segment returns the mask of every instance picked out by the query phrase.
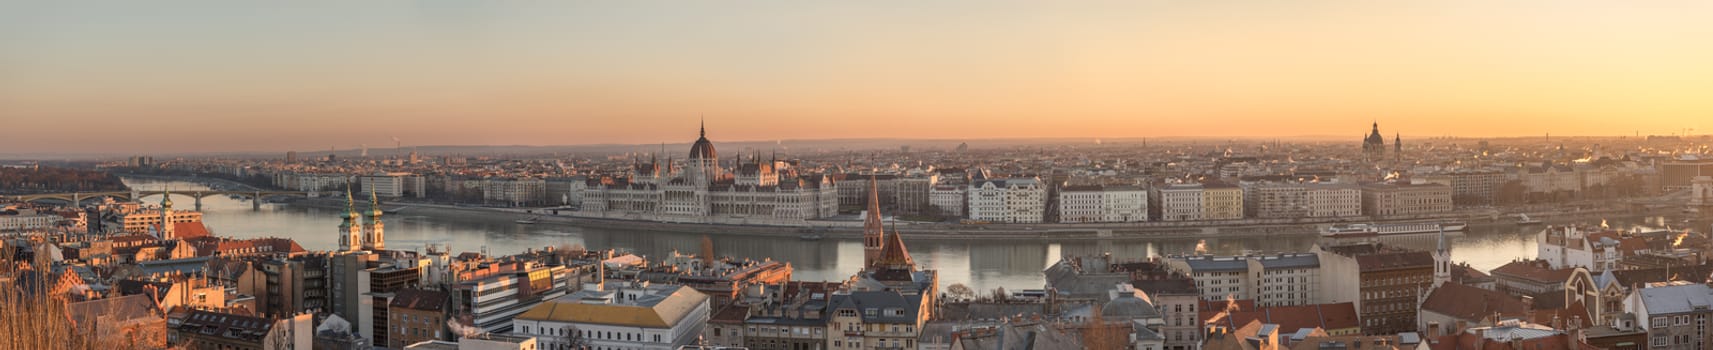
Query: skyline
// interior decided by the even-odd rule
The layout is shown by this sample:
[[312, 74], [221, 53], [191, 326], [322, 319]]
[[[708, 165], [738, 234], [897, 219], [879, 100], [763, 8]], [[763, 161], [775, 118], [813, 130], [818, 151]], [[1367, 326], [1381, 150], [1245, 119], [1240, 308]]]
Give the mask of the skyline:
[[708, 117], [710, 137], [722, 142], [846, 139], [1237, 138], [1347, 138], [1354, 143], [1376, 119], [1387, 137], [1607, 136], [1705, 134], [1700, 118], [1713, 113], [1712, 48], [1680, 44], [1713, 33], [1713, 25], [1697, 18], [1713, 5], [1689, 0], [1652, 3], [1652, 7], [1612, 8], [1596, 2], [1439, 2], [1416, 4], [1337, 4], [1126, 2], [1061, 4], [949, 2], [898, 8], [875, 4], [667, 3], [474, 4], [448, 2], [297, 5], [275, 8], [191, 1], [198, 6], [17, 4], [0, 15], [0, 119], [20, 131], [0, 141], [7, 154], [260, 152], [391, 147], [394, 136], [407, 145], [555, 145], [683, 143], [693, 138], [697, 118]]

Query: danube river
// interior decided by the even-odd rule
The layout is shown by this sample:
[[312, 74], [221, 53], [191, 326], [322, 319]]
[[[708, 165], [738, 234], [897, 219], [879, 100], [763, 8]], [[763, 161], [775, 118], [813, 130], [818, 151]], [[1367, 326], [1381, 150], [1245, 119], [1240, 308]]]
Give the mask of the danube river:
[[[1258, 238], [1227, 238], [1058, 242], [1017, 240], [959, 242], [939, 240], [913, 241], [904, 233], [910, 252], [919, 266], [939, 270], [942, 286], [961, 282], [980, 291], [1000, 287], [1012, 290], [1041, 288], [1045, 281], [1040, 271], [1063, 255], [1089, 255], [1109, 252], [1120, 259], [1139, 259], [1151, 255], [1192, 253], [1202, 241], [1210, 254], [1306, 251], [1319, 238], [1311, 233], [1294, 236]], [[701, 251], [702, 234], [585, 228], [545, 223], [532, 225], [516, 224], [510, 216], [488, 216], [478, 212], [427, 216], [406, 211], [385, 217], [388, 249], [422, 250], [427, 244], [449, 246], [453, 252], [484, 251], [494, 255], [505, 255], [542, 247], [580, 245], [594, 249], [614, 248], [658, 258], [676, 251], [694, 255]], [[270, 236], [293, 238], [308, 250], [327, 250], [336, 248], [340, 219], [337, 210], [268, 204], [253, 212], [249, 201], [212, 196], [203, 199], [204, 223], [218, 235], [246, 238]], [[791, 238], [712, 234], [713, 249], [718, 256], [769, 258], [793, 264], [795, 280], [842, 280], [861, 269], [862, 253], [861, 241], [830, 239], [807, 241]], [[1497, 226], [1472, 227], [1467, 233], [1451, 235], [1454, 259], [1486, 271], [1518, 258], [1535, 256], [1534, 238], [1540, 227]], [[127, 184], [138, 189], [158, 189], [170, 185], [174, 192], [207, 189], [204, 185], [188, 182], [139, 179], [125, 179]], [[1420, 249], [1433, 249], [1434, 235], [1392, 238], [1393, 243]], [[192, 209], [194, 200], [186, 197], [173, 200], [178, 209]], [[1612, 220], [1616, 223], [1641, 223], [1640, 219]], [[159, 203], [159, 195], [145, 198], [145, 203]]]

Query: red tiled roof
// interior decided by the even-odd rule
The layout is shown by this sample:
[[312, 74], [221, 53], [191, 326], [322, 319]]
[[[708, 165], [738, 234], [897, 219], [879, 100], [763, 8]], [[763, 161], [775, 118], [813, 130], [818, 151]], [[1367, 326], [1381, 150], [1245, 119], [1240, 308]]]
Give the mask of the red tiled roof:
[[1568, 280], [1575, 270], [1571, 268], [1557, 269], [1552, 269], [1545, 260], [1518, 260], [1504, 265], [1493, 270], [1493, 276], [1497, 278], [1502, 277], [1517, 278], [1540, 283], [1562, 283]]
[[1433, 312], [1464, 320], [1478, 320], [1492, 315], [1496, 312], [1504, 316], [1520, 316], [1528, 314], [1528, 308], [1522, 301], [1502, 292], [1483, 289], [1455, 283], [1446, 283], [1431, 291], [1419, 310]]
[[1253, 300], [1239, 300], [1240, 309], [1219, 320], [1213, 320], [1224, 311], [1225, 301], [1201, 301], [1198, 316], [1203, 322], [1214, 321], [1222, 325], [1233, 328], [1255, 321], [1279, 325], [1279, 329], [1286, 332], [1307, 328], [1336, 329], [1356, 328], [1360, 326], [1357, 313], [1353, 303], [1347, 302], [1343, 303], [1271, 307], [1255, 309], [1241, 309], [1245, 302], [1253, 308]]

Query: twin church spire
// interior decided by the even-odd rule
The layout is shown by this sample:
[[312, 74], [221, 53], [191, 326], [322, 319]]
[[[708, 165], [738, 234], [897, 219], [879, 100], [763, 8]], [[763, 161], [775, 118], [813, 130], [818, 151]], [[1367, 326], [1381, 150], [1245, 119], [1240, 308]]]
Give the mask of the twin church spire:
[[371, 189], [369, 210], [362, 212], [357, 211], [354, 206], [354, 199], [350, 186], [347, 186], [345, 202], [346, 206], [345, 211], [341, 213], [342, 223], [340, 227], [340, 250], [344, 251], [365, 250], [384, 250], [384, 223], [381, 219], [383, 212], [379, 206], [378, 195]]

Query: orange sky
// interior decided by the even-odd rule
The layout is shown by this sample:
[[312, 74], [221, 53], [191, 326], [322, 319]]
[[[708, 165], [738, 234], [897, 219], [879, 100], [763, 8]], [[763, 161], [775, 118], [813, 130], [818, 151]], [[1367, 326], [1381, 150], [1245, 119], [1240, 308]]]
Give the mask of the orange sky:
[[633, 1], [469, 4], [445, 1], [252, 7], [220, 2], [161, 3], [119, 2], [99, 6], [21, 4], [0, 15], [0, 152], [132, 152], [317, 150], [390, 145], [396, 136], [407, 145], [647, 143], [688, 141], [703, 114], [716, 141], [880, 137], [929, 138], [1252, 136], [1350, 135], [1354, 141], [1377, 119], [1388, 136], [1606, 135], [1704, 133], [1713, 108], [1712, 1], [1657, 1], [1625, 5], [1599, 1], [1170, 1], [1044, 2], [1030, 1], [942, 1], [929, 4]]

